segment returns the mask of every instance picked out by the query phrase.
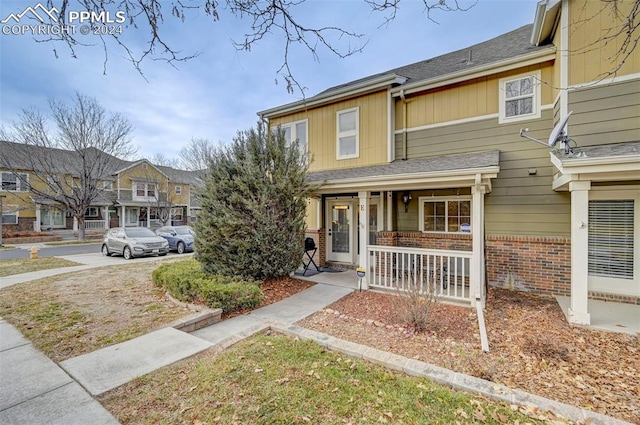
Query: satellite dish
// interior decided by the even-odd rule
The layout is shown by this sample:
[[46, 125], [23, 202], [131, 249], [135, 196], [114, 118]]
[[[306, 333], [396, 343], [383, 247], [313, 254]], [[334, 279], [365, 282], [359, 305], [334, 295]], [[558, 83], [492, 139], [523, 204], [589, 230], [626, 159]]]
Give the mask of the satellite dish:
[[563, 118], [557, 124], [552, 131], [547, 142], [542, 141], [529, 136], [525, 133], [530, 130], [527, 128], [520, 128], [520, 136], [536, 142], [554, 149], [559, 142], [563, 144], [565, 154], [572, 154], [573, 150], [570, 145], [571, 139], [565, 130], [568, 120], [572, 113], [572, 110]]
[[567, 144], [569, 139], [565, 130], [568, 120], [572, 113], [571, 110], [564, 118], [559, 121], [552, 131], [549, 137], [548, 144], [549, 147], [554, 148], [557, 143], [560, 142]]

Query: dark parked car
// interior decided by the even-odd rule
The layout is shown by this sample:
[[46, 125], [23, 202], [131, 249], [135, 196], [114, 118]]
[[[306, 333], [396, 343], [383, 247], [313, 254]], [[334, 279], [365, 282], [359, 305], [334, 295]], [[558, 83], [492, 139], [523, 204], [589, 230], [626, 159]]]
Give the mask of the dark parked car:
[[191, 252], [194, 250], [195, 232], [190, 226], [165, 226], [156, 230], [156, 234], [164, 238], [168, 241], [170, 250], [175, 250], [180, 254], [187, 252]]
[[136, 257], [154, 255], [165, 256], [169, 251], [169, 246], [167, 241], [153, 233], [153, 231], [144, 227], [120, 227], [109, 229], [106, 233], [103, 242], [102, 249], [102, 253], [105, 257], [114, 254], [123, 255], [126, 260]]

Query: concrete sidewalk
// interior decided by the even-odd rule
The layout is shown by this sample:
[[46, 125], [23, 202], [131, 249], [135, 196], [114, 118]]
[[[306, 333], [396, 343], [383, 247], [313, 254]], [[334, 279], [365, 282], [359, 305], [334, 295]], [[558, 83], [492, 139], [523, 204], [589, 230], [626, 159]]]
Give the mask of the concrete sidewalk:
[[5, 424], [58, 425], [78, 424], [107, 425], [119, 423], [102, 405], [95, 400], [75, 381], [57, 365], [37, 350], [11, 325], [0, 319], [0, 423]]

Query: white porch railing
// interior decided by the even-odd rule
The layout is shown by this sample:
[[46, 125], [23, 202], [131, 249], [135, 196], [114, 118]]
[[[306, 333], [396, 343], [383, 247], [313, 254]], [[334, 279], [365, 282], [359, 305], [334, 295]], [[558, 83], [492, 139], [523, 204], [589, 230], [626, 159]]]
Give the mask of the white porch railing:
[[442, 298], [466, 302], [471, 302], [470, 285], [470, 270], [472, 251], [455, 251], [382, 246], [368, 246], [369, 258], [368, 283], [371, 288], [397, 290], [406, 291], [416, 285], [420, 292], [431, 293]]
[[105, 220], [85, 220], [84, 225], [85, 229], [88, 230], [100, 230], [105, 229]]

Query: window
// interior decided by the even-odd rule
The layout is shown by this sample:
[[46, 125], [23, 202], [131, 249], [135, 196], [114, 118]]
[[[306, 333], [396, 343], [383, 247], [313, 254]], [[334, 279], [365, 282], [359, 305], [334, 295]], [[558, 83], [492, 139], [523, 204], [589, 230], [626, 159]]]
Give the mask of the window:
[[342, 159], [357, 158], [359, 155], [359, 109], [357, 108], [350, 109], [337, 112], [337, 159]]
[[298, 142], [301, 153], [306, 154], [308, 150], [308, 139], [307, 134], [308, 120], [304, 120], [300, 121], [281, 125], [281, 127], [284, 132], [286, 142], [289, 147], [292, 142], [297, 140]]
[[174, 220], [182, 220], [183, 214], [183, 209], [180, 207], [176, 208], [172, 208], [172, 209], [171, 213]]
[[528, 75], [522, 75], [514, 77], [501, 78], [499, 83], [500, 93], [499, 122], [501, 123], [540, 118], [541, 114], [540, 99], [540, 73], [538, 70], [536, 73]]
[[2, 215], [2, 224], [18, 224], [18, 211], [14, 211], [16, 212], [3, 212]]
[[0, 174], [1, 180], [1, 190], [6, 191], [28, 191], [28, 174], [22, 173], [3, 172]]
[[420, 230], [424, 232], [465, 233], [471, 233], [471, 203], [470, 199], [460, 198], [456, 197], [452, 198], [437, 198], [419, 197], [420, 213]]
[[85, 216], [90, 217], [97, 217], [99, 216], [98, 209], [97, 207], [88, 207], [85, 212]]
[[595, 200], [589, 201], [588, 236], [588, 269], [589, 275], [625, 279], [634, 279], [634, 200]]
[[181, 195], [182, 193], [182, 187], [180, 186], [175, 186], [175, 194], [177, 195]]
[[113, 182], [109, 181], [104, 181], [103, 184], [103, 189], [107, 191], [109, 191], [113, 190]]
[[157, 185], [153, 183], [135, 183], [134, 188], [136, 198], [141, 198], [147, 200], [150, 198], [156, 198], [156, 193]]

